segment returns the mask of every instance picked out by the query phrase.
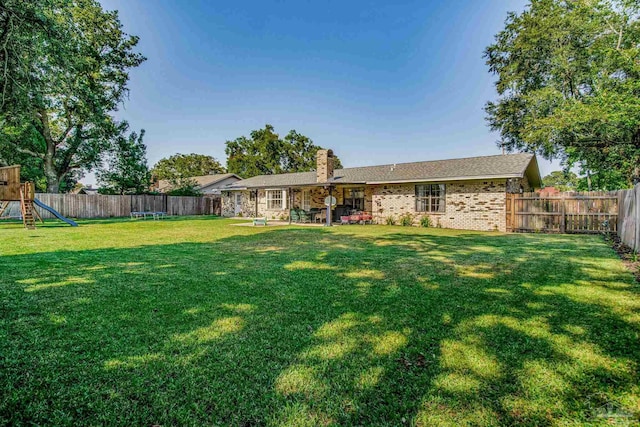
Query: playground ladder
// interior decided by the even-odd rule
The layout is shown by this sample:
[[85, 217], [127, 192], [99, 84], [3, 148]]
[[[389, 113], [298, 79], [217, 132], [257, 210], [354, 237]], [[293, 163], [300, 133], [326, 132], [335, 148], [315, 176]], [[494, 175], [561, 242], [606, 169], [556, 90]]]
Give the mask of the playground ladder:
[[0, 218], [5, 211], [9, 205], [9, 202], [7, 201], [3, 202], [0, 202]]
[[28, 193], [29, 190], [28, 185], [26, 186], [21, 186], [20, 192], [21, 202], [21, 210], [23, 221], [24, 227], [27, 229], [36, 229], [35, 222], [33, 200], [33, 195], [29, 194], [25, 194], [25, 188]]

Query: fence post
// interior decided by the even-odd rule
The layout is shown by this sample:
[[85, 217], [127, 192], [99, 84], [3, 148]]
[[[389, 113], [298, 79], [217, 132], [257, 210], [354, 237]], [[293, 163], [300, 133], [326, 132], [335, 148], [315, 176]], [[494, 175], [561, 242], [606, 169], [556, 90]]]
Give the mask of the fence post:
[[507, 193], [505, 203], [506, 203], [505, 207], [505, 211], [506, 231], [508, 232], [512, 231], [511, 226], [511, 194]]
[[622, 233], [624, 214], [624, 191], [619, 189], [616, 193], [617, 197], [618, 209], [617, 230], [616, 231], [618, 236], [621, 237]]
[[513, 232], [515, 228], [515, 218], [516, 220], [515, 213], [515, 199], [516, 195], [514, 193], [510, 193], [509, 192], [508, 197], [510, 203], [509, 216], [509, 223], [507, 226], [509, 231]]
[[633, 248], [636, 252], [640, 250], [640, 184], [637, 184], [633, 189], [634, 195], [635, 217], [635, 240]]

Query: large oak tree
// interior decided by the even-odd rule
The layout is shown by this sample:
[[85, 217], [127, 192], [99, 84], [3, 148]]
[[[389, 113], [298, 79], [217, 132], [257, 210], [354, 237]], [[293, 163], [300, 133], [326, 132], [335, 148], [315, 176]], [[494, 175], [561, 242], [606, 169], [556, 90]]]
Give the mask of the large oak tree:
[[0, 155], [19, 154], [41, 163], [48, 192], [58, 192], [62, 181], [78, 171], [91, 169], [100, 164], [102, 155], [120, 135], [123, 126], [114, 119], [113, 115], [128, 93], [129, 70], [141, 64], [146, 59], [134, 50], [139, 38], [124, 33], [116, 11], [104, 11], [97, 0], [35, 0], [27, 2], [18, 0], [3, 0], [0, 9], [0, 41], [6, 43], [0, 60], [4, 60], [3, 79], [1, 86], [3, 96], [0, 113]]
[[509, 13], [505, 26], [485, 52], [490, 71], [498, 76], [496, 87], [499, 99], [486, 105], [487, 118], [491, 128], [501, 133], [500, 145], [507, 149], [537, 152], [547, 158], [560, 158], [567, 167], [575, 165], [591, 175], [596, 186], [603, 189], [629, 186], [640, 177], [640, 40], [639, 2], [630, 0], [533, 0], [523, 13]]
[[[267, 124], [264, 129], [252, 131], [249, 138], [243, 136], [231, 141], [226, 141], [227, 166], [228, 172], [247, 178], [258, 175], [267, 175], [283, 173], [313, 171], [316, 167], [316, 152], [323, 147], [315, 145], [311, 139], [292, 129], [283, 139], [275, 132], [273, 126]], [[334, 169], [342, 168], [340, 160], [334, 156]]]

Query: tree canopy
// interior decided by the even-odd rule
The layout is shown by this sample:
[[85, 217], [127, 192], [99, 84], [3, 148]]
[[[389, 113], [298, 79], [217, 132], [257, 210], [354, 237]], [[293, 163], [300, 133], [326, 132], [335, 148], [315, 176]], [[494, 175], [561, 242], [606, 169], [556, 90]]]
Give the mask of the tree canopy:
[[562, 192], [577, 191], [580, 180], [578, 176], [574, 172], [570, 171], [553, 171], [549, 174], [543, 178], [543, 183], [544, 187], [553, 187]]
[[20, 155], [41, 165], [48, 192], [59, 192], [61, 181], [84, 170], [90, 170], [100, 164], [102, 155], [127, 127], [126, 123], [118, 123], [112, 116], [128, 93], [129, 70], [141, 64], [146, 59], [134, 50], [139, 38], [124, 33], [116, 11], [104, 11], [97, 0], [35, 0], [27, 2], [20, 0], [3, 0], [0, 4], [0, 41], [6, 46], [0, 57], [3, 68], [2, 95], [0, 114], [0, 154], [5, 157]]
[[[228, 172], [247, 178], [259, 175], [269, 175], [283, 173], [313, 171], [316, 167], [316, 152], [323, 147], [315, 145], [310, 138], [292, 130], [283, 139], [275, 132], [272, 125], [266, 124], [264, 129], [252, 131], [249, 138], [242, 136], [232, 141], [226, 141], [227, 166]], [[340, 160], [334, 156], [334, 169], [342, 168]]]
[[574, 165], [590, 175], [598, 188], [604, 189], [628, 187], [640, 178], [640, 24], [640, 4], [632, 0], [532, 0], [530, 6], [521, 14], [509, 13], [504, 30], [496, 35], [495, 42], [486, 49], [485, 56], [491, 72], [497, 75], [496, 87], [499, 97], [486, 105], [487, 119], [491, 128], [501, 133], [499, 144], [509, 150], [537, 152], [547, 159], [559, 158], [567, 168]]
[[218, 160], [211, 156], [193, 153], [189, 154], [182, 154], [178, 153], [167, 158], [163, 158], [154, 165], [152, 172], [154, 179], [169, 180], [174, 180], [188, 178], [205, 175], [225, 173], [225, 169]]
[[202, 196], [202, 192], [197, 182], [190, 178], [176, 178], [170, 180], [170, 190], [167, 191], [166, 194], [172, 196]]
[[99, 191], [103, 194], [141, 194], [146, 193], [149, 189], [151, 175], [147, 164], [146, 153], [146, 147], [143, 142], [144, 130], [141, 130], [140, 134], [133, 132], [127, 137], [119, 136], [109, 154], [105, 165], [100, 168], [97, 175], [98, 181], [101, 187]]

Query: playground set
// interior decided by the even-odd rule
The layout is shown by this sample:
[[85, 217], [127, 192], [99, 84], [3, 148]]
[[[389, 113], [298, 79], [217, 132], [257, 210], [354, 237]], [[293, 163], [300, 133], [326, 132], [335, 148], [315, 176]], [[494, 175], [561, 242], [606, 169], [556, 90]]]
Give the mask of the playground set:
[[[20, 183], [20, 165], [13, 165], [15, 166], [0, 167], [0, 219], [21, 219], [26, 229], [36, 229], [36, 217], [43, 223], [42, 219], [35, 207], [36, 206], [49, 212], [57, 218], [72, 226], [77, 226], [77, 223], [63, 216], [57, 211], [41, 202], [35, 196], [35, 187], [33, 182]], [[11, 202], [20, 202], [20, 217], [4, 216]]]

